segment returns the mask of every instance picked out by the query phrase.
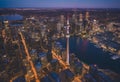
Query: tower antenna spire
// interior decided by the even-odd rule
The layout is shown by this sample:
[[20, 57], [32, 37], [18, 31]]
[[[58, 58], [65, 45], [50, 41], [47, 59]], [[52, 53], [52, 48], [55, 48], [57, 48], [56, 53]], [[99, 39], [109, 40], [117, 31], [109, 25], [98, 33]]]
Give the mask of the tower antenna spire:
[[66, 48], [67, 54], [66, 62], [68, 66], [69, 64], [69, 36], [70, 38], [69, 29], [70, 26], [69, 21], [69, 15], [67, 15], [67, 31], [66, 35], [67, 43], [66, 47], [67, 49]]

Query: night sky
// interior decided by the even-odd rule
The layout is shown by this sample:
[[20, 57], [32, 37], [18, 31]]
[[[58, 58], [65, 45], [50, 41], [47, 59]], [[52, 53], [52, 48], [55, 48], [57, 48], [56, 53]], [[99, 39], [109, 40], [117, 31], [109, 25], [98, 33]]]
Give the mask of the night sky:
[[0, 8], [17, 8], [32, 7], [40, 7], [45, 8], [49, 7], [58, 8], [120, 8], [120, 0], [0, 0]]

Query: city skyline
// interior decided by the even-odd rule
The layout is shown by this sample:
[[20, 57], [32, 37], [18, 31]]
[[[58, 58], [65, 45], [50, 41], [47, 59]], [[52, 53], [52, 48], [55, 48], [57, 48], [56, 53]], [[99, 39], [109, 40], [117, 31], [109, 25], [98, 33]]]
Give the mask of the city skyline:
[[27, 8], [31, 7], [44, 8], [120, 8], [120, 4], [119, 6], [120, 1], [118, 0], [105, 0], [107, 1], [103, 0], [50, 0], [52, 1], [46, 0], [18, 0], [20, 1], [16, 0], [18, 1], [14, 0], [0, 0], [0, 8], [24, 8], [29, 7]]
[[[82, 2], [86, 2], [86, 6], [83, 8], [80, 7], [82, 3], [80, 0], [68, 0], [72, 2], [64, 1], [54, 0], [50, 1], [46, 0], [23, 0], [19, 1], [11, 0], [0, 0], [0, 7], [1, 5], [0, 12], [0, 82], [102, 82], [119, 82], [120, 80], [120, 21], [120, 8], [98, 8], [94, 5], [92, 9], [87, 4], [95, 4], [95, 2], [98, 6], [97, 1], [88, 3], [95, 0], [86, 0]], [[106, 5], [106, 7], [110, 7], [110, 3], [114, 0], [108, 1], [104, 1], [100, 0], [101, 4]], [[118, 2], [116, 6], [117, 7]]]

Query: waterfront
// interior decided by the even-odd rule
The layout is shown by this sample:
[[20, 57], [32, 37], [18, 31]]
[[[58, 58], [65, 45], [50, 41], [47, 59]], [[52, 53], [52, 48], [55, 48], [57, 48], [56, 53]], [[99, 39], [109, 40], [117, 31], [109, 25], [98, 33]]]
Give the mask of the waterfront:
[[[98, 48], [95, 46], [96, 45], [92, 43], [86, 39], [82, 39], [79, 37], [71, 37], [70, 40], [70, 53], [75, 53], [78, 58], [82, 61], [88, 64], [97, 64], [100, 68], [109, 69], [115, 72], [120, 73], [120, 69], [119, 71], [120, 65], [120, 60], [112, 60], [110, 57], [112, 56], [108, 54], [110, 53], [108, 52], [106, 52], [101, 49], [102, 48]], [[66, 45], [66, 39], [64, 38], [57, 40], [60, 41], [60, 42], [63, 46], [64, 48]]]
[[[103, 49], [96, 47], [96, 46], [95, 44], [91, 42], [86, 39], [82, 39], [79, 37], [71, 37], [70, 40], [70, 53], [75, 53], [78, 58], [82, 61], [88, 64], [95, 64], [99, 66], [101, 68], [105, 69], [109, 69], [115, 72], [120, 73], [120, 69], [119, 71], [120, 65], [120, 59], [118, 60], [113, 60], [111, 59], [111, 55], [109, 55], [109, 52], [103, 51]], [[14, 15], [8, 15], [0, 16], [0, 20], [6, 20], [4, 19], [8, 20], [12, 20], [16, 21], [14, 20], [20, 20], [24, 18], [20, 15], [16, 14]], [[62, 38], [58, 40], [62, 44], [65, 49], [66, 46], [66, 39], [64, 38]]]
[[[5, 20], [7, 21], [0, 21], [1, 27], [1, 45], [4, 46], [4, 50], [1, 51], [1, 62], [0, 78], [0, 82], [17, 82], [17, 78], [20, 82], [24, 82], [19, 78], [23, 77], [26, 81], [27, 82], [45, 82], [46, 78], [50, 82], [104, 82], [119, 82], [119, 73], [120, 75], [119, 68], [119, 63], [120, 63], [118, 59], [113, 60], [110, 58], [114, 55], [112, 53], [106, 52], [104, 52], [108, 50], [103, 50], [104, 47], [109, 49], [108, 51], [113, 48], [108, 46], [109, 42], [110, 39], [105, 37], [99, 38], [97, 34], [100, 34], [105, 33], [103, 36], [109, 33], [104, 29], [103, 28], [101, 33], [101, 30], [97, 24], [100, 25], [100, 23], [95, 24], [95, 20], [89, 20], [88, 17], [89, 12], [84, 12], [83, 16], [86, 17], [86, 21], [91, 23], [90, 25], [86, 24], [85, 24], [83, 28], [83, 25], [81, 25], [85, 23], [84, 18], [81, 18], [82, 13], [76, 14], [77, 17], [76, 19], [74, 14], [71, 14], [70, 18], [64, 14], [63, 15], [57, 15], [56, 18], [54, 12], [53, 15], [55, 16], [50, 16], [50, 12], [46, 9], [47, 14], [46, 16], [38, 13], [42, 11], [30, 10], [30, 14], [27, 9], [22, 11], [18, 11], [21, 13], [15, 12], [23, 16], [23, 20], [19, 20], [19, 19], [12, 21], [8, 19]], [[104, 45], [103, 48], [100, 48], [102, 44], [100, 42], [101, 40], [108, 44]], [[96, 65], [90, 65], [92, 64], [98, 64], [98, 69]], [[56, 40], [60, 41], [62, 43], [61, 45], [58, 41], [57, 43]], [[113, 41], [119, 40], [119, 37], [117, 38]], [[59, 14], [60, 10], [58, 10], [57, 14]], [[13, 15], [9, 14], [7, 14], [12, 16], [14, 20]], [[80, 19], [83, 19], [83, 21], [79, 21]], [[92, 28], [88, 30], [89, 26], [90, 27]], [[65, 48], [66, 46], [66, 42], [67, 44], [67, 48]], [[109, 69], [113, 71], [105, 70]], [[83, 38], [85, 39], [81, 39], [80, 36]], [[75, 19], [78, 20], [78, 21], [75, 21]], [[94, 29], [98, 29], [99, 30], [94, 30]], [[71, 54], [71, 53], [75, 53], [76, 54]], [[80, 17], [79, 20], [77, 18]], [[107, 35], [110, 36], [111, 39], [111, 35]], [[8, 60], [7, 62], [6, 64], [6, 60]], [[3, 47], [0, 48], [3, 49]], [[58, 81], [55, 80], [58, 79]], [[68, 37], [71, 36], [70, 38]], [[70, 49], [70, 54], [69, 52]], [[77, 57], [74, 56], [76, 55]]]

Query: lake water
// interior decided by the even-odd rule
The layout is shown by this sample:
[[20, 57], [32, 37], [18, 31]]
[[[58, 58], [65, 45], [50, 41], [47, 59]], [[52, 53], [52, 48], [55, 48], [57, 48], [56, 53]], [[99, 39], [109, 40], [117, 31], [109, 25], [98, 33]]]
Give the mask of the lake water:
[[2, 21], [6, 20], [10, 21], [21, 20], [24, 18], [20, 15], [16, 14], [12, 15], [4, 15], [0, 16], [0, 20]]
[[[98, 48], [94, 45], [96, 44], [94, 44], [89, 41], [85, 39], [81, 39], [80, 37], [71, 37], [70, 40], [70, 53], [75, 53], [78, 58], [82, 61], [88, 64], [97, 64], [100, 68], [109, 69], [115, 72], [120, 73], [120, 60], [112, 60], [110, 57], [109, 53], [104, 51], [100, 48]], [[62, 38], [58, 40], [63, 46], [65, 49], [66, 45], [66, 39], [64, 38]]]

